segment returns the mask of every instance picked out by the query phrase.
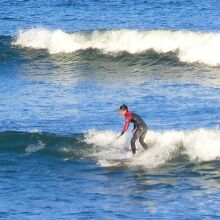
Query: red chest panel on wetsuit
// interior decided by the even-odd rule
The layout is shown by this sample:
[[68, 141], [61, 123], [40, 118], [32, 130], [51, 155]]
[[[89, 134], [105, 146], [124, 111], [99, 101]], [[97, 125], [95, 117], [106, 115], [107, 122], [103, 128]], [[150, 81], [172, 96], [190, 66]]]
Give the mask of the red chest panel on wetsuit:
[[147, 127], [145, 123], [142, 118], [138, 115], [132, 112], [130, 112], [128, 111], [125, 115], [125, 124], [121, 134], [124, 134], [127, 130], [130, 122], [134, 123], [134, 128], [142, 126], [145, 127]]
[[133, 115], [133, 112], [126, 111], [128, 112], [125, 114], [125, 123], [124, 127], [122, 131], [122, 133], [125, 133], [127, 131], [129, 124], [132, 119]]

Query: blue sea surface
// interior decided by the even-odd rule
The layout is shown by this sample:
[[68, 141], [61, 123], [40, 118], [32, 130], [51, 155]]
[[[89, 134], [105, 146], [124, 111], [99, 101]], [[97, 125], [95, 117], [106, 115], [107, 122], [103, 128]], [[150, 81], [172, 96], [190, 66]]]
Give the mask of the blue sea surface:
[[[190, 0], [102, 1], [52, 0], [48, 1], [36, 0], [1, 0], [0, 15], [0, 197], [0, 219], [166, 219], [219, 219], [220, 202], [220, 115], [220, 1]], [[125, 104], [145, 120], [149, 128], [145, 140], [150, 148], [145, 152], [137, 142], [137, 157], [130, 161], [116, 164], [111, 161], [130, 157], [131, 152], [130, 145], [131, 129], [119, 141], [115, 140], [124, 125], [124, 118], [120, 117], [118, 110], [121, 104]]]
[[0, 15], [1, 22], [0, 27], [0, 34], [9, 35], [14, 34], [20, 28], [30, 28], [36, 26], [41, 26], [51, 28], [59, 28], [68, 32], [83, 30], [106, 29], [117, 29], [121, 28], [138, 29], [182, 29], [204, 31], [219, 31], [219, 27], [220, 23], [219, 18], [219, 14], [220, 2], [216, 0], [211, 0], [207, 1], [203, 0], [180, 0], [176, 1], [172, 0], [164, 0], [156, 1], [152, 0], [128, 1], [119, 0], [105, 1], [107, 0], [101, 1], [55, 0], [46, 1], [22, 0], [17, 0], [13, 1], [9, 0], [2, 0]]

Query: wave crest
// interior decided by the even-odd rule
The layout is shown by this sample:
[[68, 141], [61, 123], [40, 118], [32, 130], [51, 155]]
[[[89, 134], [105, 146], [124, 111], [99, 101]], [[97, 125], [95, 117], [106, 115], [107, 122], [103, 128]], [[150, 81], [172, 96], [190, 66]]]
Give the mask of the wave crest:
[[220, 33], [204, 33], [188, 31], [155, 30], [149, 31], [130, 30], [126, 29], [102, 31], [97, 30], [90, 32], [86, 32], [66, 33], [61, 30], [49, 30], [41, 28], [34, 28], [24, 31], [20, 30], [18, 35], [13, 44], [23, 47], [27, 47], [37, 49], [44, 49], [48, 50], [50, 54], [65, 53], [70, 53], [91, 48], [100, 50], [104, 53], [113, 53], [115, 54], [125, 52], [132, 54], [143, 53], [149, 50], [153, 50], [158, 53], [166, 53], [173, 52], [177, 54], [177, 56], [181, 62], [194, 63], [201, 63], [212, 66], [216, 66], [220, 65]]
[[[198, 129], [191, 131], [176, 131], [174, 130], [161, 132], [153, 131], [149, 131], [146, 136], [145, 141], [149, 146], [149, 149], [136, 159], [133, 161], [131, 165], [138, 165], [150, 168], [155, 167], [166, 164], [168, 162], [177, 160], [182, 157], [194, 162], [199, 161], [210, 161], [215, 160], [220, 158], [220, 130], [216, 129]], [[103, 160], [108, 159], [124, 157], [130, 152], [130, 138], [132, 137], [127, 134], [119, 141], [115, 141], [117, 134], [110, 131], [100, 131], [92, 130], [88, 132], [85, 140], [89, 144], [100, 146], [100, 149], [94, 155], [99, 159], [97, 160], [103, 162]], [[144, 151], [138, 142], [137, 141], [137, 150]]]
[[[49, 156], [61, 158], [65, 160], [82, 158], [95, 160], [100, 164], [106, 164], [107, 159], [116, 159], [127, 158], [132, 156], [130, 145], [131, 134], [128, 131], [120, 140], [115, 140], [118, 134], [113, 131], [99, 131], [94, 129], [82, 134], [76, 134], [69, 136], [63, 136], [46, 133], [8, 132], [0, 132], [0, 153], [28, 153], [45, 154]], [[149, 147], [149, 149], [145, 152], [137, 140], [137, 152], [139, 156], [129, 164], [132, 166], [141, 166], [149, 168], [161, 166], [169, 162], [176, 163], [190, 161], [194, 162], [211, 161], [216, 160], [220, 158], [220, 129], [206, 129], [202, 128], [197, 130], [187, 131], [182, 131], [170, 130], [162, 132], [150, 130], [147, 134], [145, 140]]]

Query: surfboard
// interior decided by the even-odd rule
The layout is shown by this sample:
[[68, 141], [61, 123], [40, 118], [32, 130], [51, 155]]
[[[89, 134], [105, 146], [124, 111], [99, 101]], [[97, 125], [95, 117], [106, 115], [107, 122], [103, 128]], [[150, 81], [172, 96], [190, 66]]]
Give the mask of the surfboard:
[[124, 165], [132, 161], [134, 159], [132, 158], [122, 158], [118, 159], [107, 159], [105, 160], [113, 166], [122, 165]]

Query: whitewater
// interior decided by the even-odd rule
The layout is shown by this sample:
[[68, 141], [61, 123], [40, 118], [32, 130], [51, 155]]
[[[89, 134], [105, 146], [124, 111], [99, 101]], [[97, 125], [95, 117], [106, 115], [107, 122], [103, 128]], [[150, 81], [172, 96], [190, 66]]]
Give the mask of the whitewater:
[[[82, 134], [78, 134], [66, 136], [37, 132], [0, 132], [0, 140], [8, 144], [6, 148], [2, 142], [1, 147], [1, 153], [9, 151], [31, 154], [41, 153], [53, 157], [56, 155], [60, 157], [64, 160], [79, 159], [93, 159], [98, 165], [110, 167], [112, 164], [107, 162], [111, 159], [120, 159], [133, 157], [132, 156], [130, 145], [131, 136], [132, 136], [130, 132], [126, 133], [120, 140], [117, 140], [118, 133], [110, 130], [106, 130], [102, 131], [93, 129]], [[152, 130], [148, 132], [145, 138], [145, 142], [149, 148], [146, 152], [137, 140], [137, 153], [138, 157], [133, 159], [129, 164], [132, 168], [137, 166], [148, 169], [166, 166], [173, 163], [178, 163], [182, 162], [186, 163], [190, 162], [197, 163], [214, 161], [220, 159], [220, 132], [218, 128], [214, 129], [201, 129], [182, 131], [169, 130], [161, 132]], [[20, 144], [15, 146], [16, 139], [20, 139]], [[56, 143], [58, 147], [53, 147], [54, 143]]]
[[128, 30], [124, 29], [118, 30], [110, 30], [104, 31], [96, 30], [89, 32], [85, 32], [67, 33], [59, 29], [55, 30], [51, 30], [43, 28], [32, 28], [34, 29], [20, 30], [13, 44], [34, 49], [46, 49], [50, 54], [67, 53], [73, 53], [80, 50], [96, 49], [103, 53], [115, 54], [116, 55], [125, 52], [132, 54], [144, 53], [150, 50], [152, 50], [158, 53], [175, 53], [178, 58], [181, 62], [192, 63], [199, 63], [214, 66], [220, 66], [220, 34], [212, 32], [200, 32], [186, 31], [156, 30], [148, 31]]
[[[176, 131], [174, 130], [161, 132], [153, 131], [148, 132], [145, 138], [145, 141], [149, 147], [148, 152], [144, 152], [140, 144], [137, 142], [138, 151], [140, 156], [138, 158], [134, 159], [132, 163], [129, 164], [132, 166], [142, 166], [148, 168], [154, 168], [160, 166], [165, 166], [166, 163], [177, 160], [182, 157], [184, 159], [194, 162], [210, 161], [219, 159], [220, 155], [220, 132], [218, 129], [214, 130], [204, 129], [197, 129], [199, 130], [187, 131]], [[85, 140], [87, 144], [92, 144], [97, 147], [97, 152], [92, 153], [94, 157], [95, 155], [99, 161], [103, 164], [103, 160], [110, 167], [111, 163], [108, 164], [108, 159], [117, 159], [124, 158], [132, 156], [131, 155], [130, 143], [131, 135], [125, 135], [122, 139], [117, 141], [116, 138], [118, 134], [111, 131], [102, 131], [90, 130], [85, 136]]]

